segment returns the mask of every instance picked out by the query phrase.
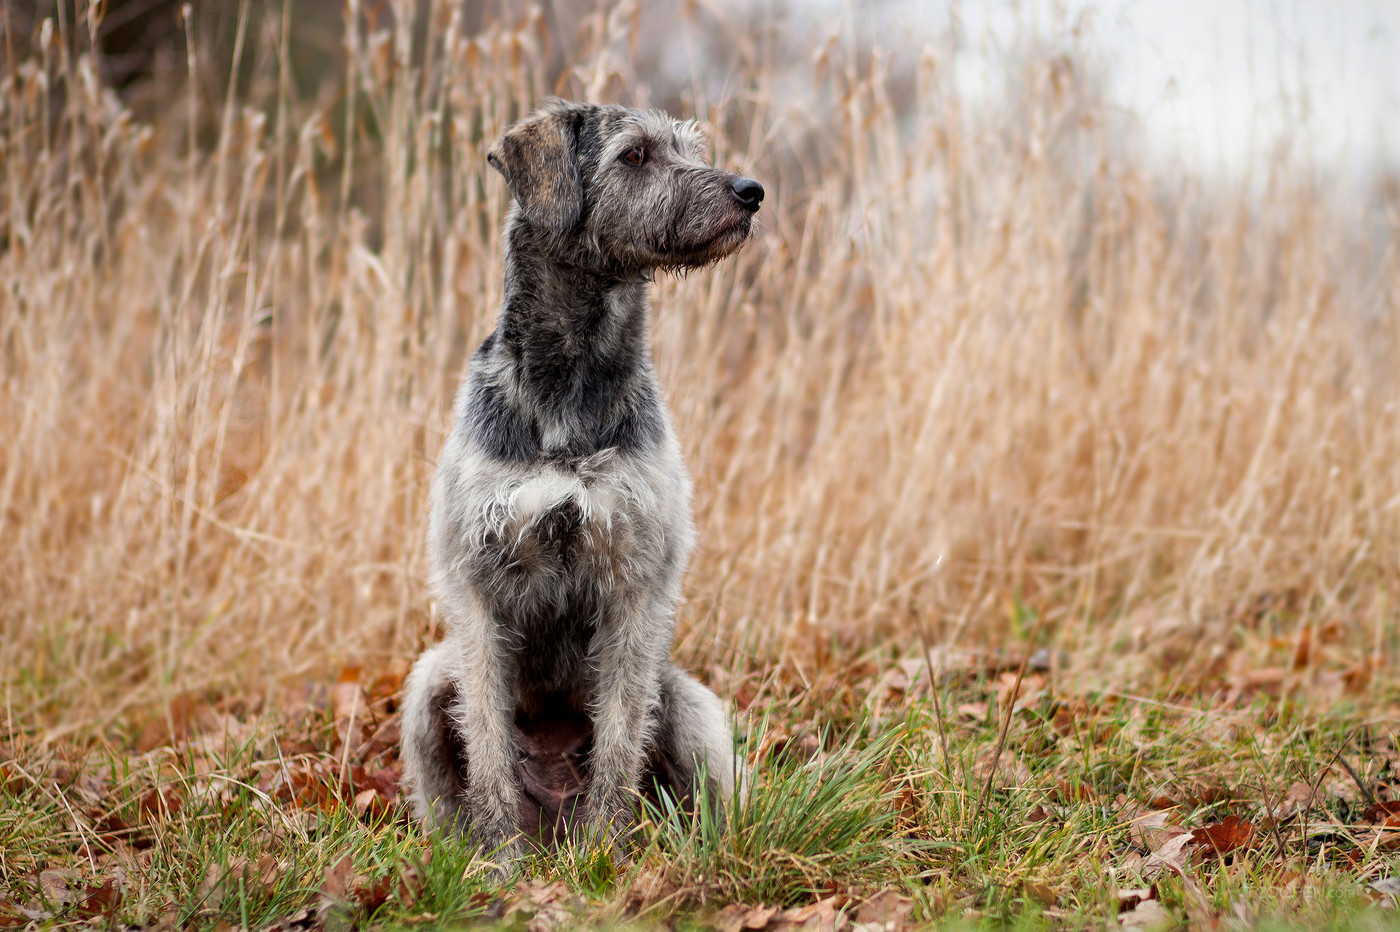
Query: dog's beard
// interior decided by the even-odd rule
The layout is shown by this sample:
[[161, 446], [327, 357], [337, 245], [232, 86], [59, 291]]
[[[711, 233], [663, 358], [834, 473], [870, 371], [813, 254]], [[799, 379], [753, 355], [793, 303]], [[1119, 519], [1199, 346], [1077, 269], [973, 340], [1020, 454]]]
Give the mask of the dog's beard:
[[665, 267], [678, 269], [703, 267], [716, 262], [738, 251], [750, 237], [752, 224], [752, 216], [742, 216], [732, 224], [726, 227], [708, 239], [686, 249], [673, 252], [661, 264]]

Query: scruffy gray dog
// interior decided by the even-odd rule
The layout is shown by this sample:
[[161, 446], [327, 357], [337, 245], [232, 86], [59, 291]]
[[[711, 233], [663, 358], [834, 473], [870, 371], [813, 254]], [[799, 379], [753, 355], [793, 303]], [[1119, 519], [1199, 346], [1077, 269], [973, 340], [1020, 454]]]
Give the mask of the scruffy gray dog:
[[743, 245], [765, 192], [759, 182], [705, 164], [699, 128], [658, 113], [555, 101], [511, 128], [488, 153], [488, 162], [503, 175], [516, 201], [506, 223], [504, 301], [496, 328], [475, 353], [457, 400], [455, 426], [442, 453], [431, 495], [429, 541], [434, 586], [450, 633], [419, 659], [407, 683], [402, 722], [403, 757], [415, 814], [429, 824], [467, 835], [506, 862], [522, 854], [528, 839], [549, 847], [576, 830], [597, 841], [615, 837], [633, 823], [638, 795], [665, 790], [681, 801], [696, 799], [702, 774], [710, 800], [728, 798], [736, 781], [733, 742], [725, 708], [715, 694], [670, 663], [676, 602], [693, 537], [690, 484], [648, 350], [648, 283], [656, 270], [707, 266]]

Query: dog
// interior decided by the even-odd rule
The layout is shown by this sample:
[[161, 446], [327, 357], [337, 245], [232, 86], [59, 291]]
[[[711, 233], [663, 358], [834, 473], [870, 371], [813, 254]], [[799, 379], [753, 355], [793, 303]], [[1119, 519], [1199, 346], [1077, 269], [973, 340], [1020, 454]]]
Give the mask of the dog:
[[428, 826], [467, 836], [507, 864], [531, 849], [581, 837], [611, 845], [635, 823], [639, 796], [667, 793], [680, 802], [704, 798], [719, 806], [735, 791], [736, 765], [728, 713], [715, 694], [670, 662], [681, 579], [693, 542], [691, 486], [648, 349], [648, 285], [656, 272], [701, 268], [732, 254], [747, 241], [765, 191], [758, 181], [707, 164], [699, 127], [653, 111], [552, 100], [507, 131], [486, 156], [515, 199], [504, 228], [504, 298], [497, 324], [470, 361], [431, 491], [428, 537], [432, 582], [449, 633], [420, 657], [405, 685], [401, 748], [414, 814]]

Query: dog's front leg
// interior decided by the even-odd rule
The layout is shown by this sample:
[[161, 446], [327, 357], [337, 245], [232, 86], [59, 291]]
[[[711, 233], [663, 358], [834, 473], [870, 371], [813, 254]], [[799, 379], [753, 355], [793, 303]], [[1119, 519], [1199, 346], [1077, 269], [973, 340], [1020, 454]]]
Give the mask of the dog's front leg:
[[592, 643], [591, 658], [596, 679], [591, 707], [594, 740], [587, 793], [586, 830], [597, 840], [618, 838], [633, 824], [639, 786], [647, 754], [659, 692], [660, 673], [669, 648], [669, 613], [637, 611], [604, 626]]
[[483, 616], [480, 629], [463, 639], [465, 648], [457, 704], [453, 711], [454, 724], [467, 752], [466, 778], [463, 794], [470, 817], [473, 839], [482, 846], [484, 853], [501, 859], [503, 870], [522, 853], [519, 836], [520, 790], [516, 776], [513, 722], [515, 703], [513, 686], [514, 664], [495, 634], [495, 624]]

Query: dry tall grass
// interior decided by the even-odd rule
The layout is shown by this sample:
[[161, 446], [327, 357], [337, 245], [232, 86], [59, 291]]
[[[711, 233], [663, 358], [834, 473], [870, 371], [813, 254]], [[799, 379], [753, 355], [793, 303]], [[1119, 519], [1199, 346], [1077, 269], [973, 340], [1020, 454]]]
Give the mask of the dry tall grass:
[[[770, 190], [760, 237], [735, 260], [654, 289], [656, 355], [696, 480], [700, 548], [691, 567], [680, 652], [693, 667], [786, 657], [805, 668], [876, 645], [918, 651], [917, 625], [962, 645], [1025, 637], [1023, 608], [1042, 614], [1068, 665], [1112, 684], [1211, 672], [1247, 637], [1339, 621], [1353, 653], [1392, 653], [1399, 535], [1400, 230], [1394, 201], [1352, 217], [1286, 157], [1256, 186], [1154, 176], [1124, 143], [1075, 55], [1027, 54], [1011, 77], [1012, 99], [975, 103], [959, 92], [952, 46], [924, 48], [902, 97], [883, 58], [834, 41], [816, 56], [813, 107], [782, 99], [794, 68], [760, 35], [720, 101], [693, 92], [686, 105], [713, 129], [718, 161], [762, 178]], [[491, 328], [499, 296], [502, 184], [484, 168], [484, 147], [546, 92], [646, 102], [627, 50], [636, 7], [604, 10], [568, 46], [577, 67], [548, 87], [540, 50], [551, 39], [538, 16], [465, 36], [447, 1], [434, 4], [426, 48], [403, 32], [351, 29], [340, 92], [298, 101], [284, 68], [283, 22], [238, 41], [252, 77], [213, 110], [192, 89], [144, 126], [50, 35], [4, 77], [0, 246], [0, 616], [9, 714], [69, 730], [119, 721], [126, 710], [189, 688], [256, 690], [343, 662], [409, 654], [434, 634], [421, 550], [425, 491], [466, 353]]]

